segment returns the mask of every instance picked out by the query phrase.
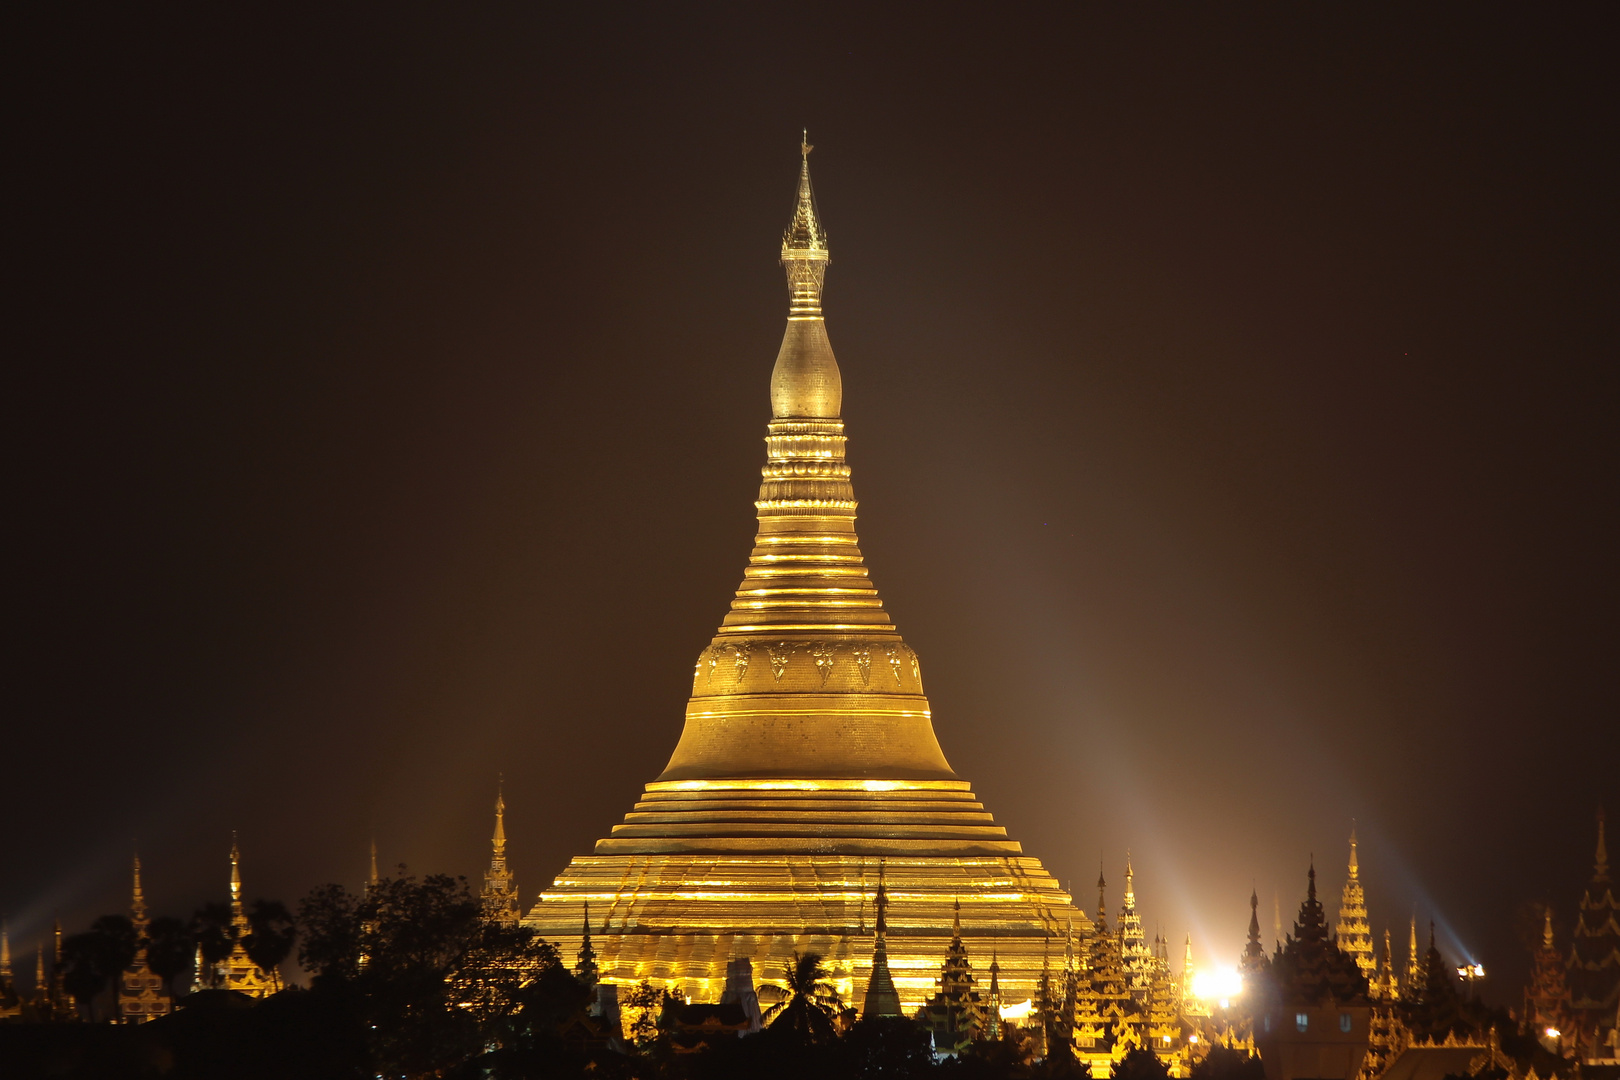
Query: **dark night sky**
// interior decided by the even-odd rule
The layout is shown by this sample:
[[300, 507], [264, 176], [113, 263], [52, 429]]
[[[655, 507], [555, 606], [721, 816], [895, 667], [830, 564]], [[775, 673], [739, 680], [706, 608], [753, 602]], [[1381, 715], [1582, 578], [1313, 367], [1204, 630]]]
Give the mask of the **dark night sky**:
[[841, 363], [864, 548], [890, 612], [919, 651], [945, 753], [1017, 838], [1091, 904], [1099, 851], [1117, 895], [1129, 845], [1149, 929], [1193, 933], [1200, 960], [1236, 958], [1252, 883], [1291, 913], [1314, 850], [1335, 909], [1351, 819], [1358, 820], [1375, 929], [1436, 917], [1443, 945], [1486, 962], [1494, 998], [1512, 1000], [1526, 966], [1515, 929], [1525, 902], [1550, 899], [1565, 920], [1589, 872], [1596, 804], [1620, 805], [1616, 322], [1616, 77], [1604, 7], [1120, 8], [1071, 20], [930, 6], [848, 16], [805, 6], [559, 10], [396, 5], [53, 8], [10, 31], [8, 166], [11, 637], [0, 905], [25, 953], [56, 912], [74, 929], [124, 902], [128, 851], [138, 842], [156, 908], [181, 913], [223, 892], [231, 828], [241, 830], [248, 893], [292, 900], [327, 879], [358, 885], [373, 832], [385, 862], [474, 874], [485, 860], [496, 775], [505, 771], [514, 862], [526, 900], [619, 819], [674, 746], [694, 659], [717, 624], [744, 565], [786, 293], [775, 253], [791, 209], [799, 127], [809, 125], [818, 198], [832, 241], [828, 326]]

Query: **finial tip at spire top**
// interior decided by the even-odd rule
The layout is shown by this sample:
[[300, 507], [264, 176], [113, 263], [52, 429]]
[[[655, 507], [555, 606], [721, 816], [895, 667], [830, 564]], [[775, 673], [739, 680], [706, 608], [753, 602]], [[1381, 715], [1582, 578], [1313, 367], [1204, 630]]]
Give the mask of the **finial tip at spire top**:
[[782, 241], [780, 260], [786, 275], [790, 299], [788, 325], [771, 379], [772, 414], [776, 418], [832, 419], [841, 415], [841, 377], [825, 331], [821, 303], [826, 271], [830, 258], [827, 235], [817, 214], [808, 168], [809, 145], [806, 130], [801, 140], [801, 164], [794, 215]]

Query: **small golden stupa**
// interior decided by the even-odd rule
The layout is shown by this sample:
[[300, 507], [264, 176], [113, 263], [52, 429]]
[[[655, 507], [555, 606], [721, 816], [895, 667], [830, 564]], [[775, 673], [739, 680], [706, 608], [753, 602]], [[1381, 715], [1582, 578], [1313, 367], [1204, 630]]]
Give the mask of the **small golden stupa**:
[[825, 956], [847, 1002], [859, 1006], [871, 973], [880, 865], [887, 886], [887, 965], [908, 1014], [935, 992], [959, 900], [962, 939], [976, 965], [998, 958], [1003, 1002], [1034, 998], [1044, 965], [1065, 955], [1065, 937], [1089, 935], [1091, 923], [1034, 857], [1025, 856], [948, 764], [934, 733], [918, 661], [885, 611], [859, 550], [841, 410], [841, 379], [822, 316], [821, 295], [830, 253], [813, 197], [804, 142], [795, 213], [780, 250], [791, 296], [787, 327], [770, 381], [772, 413], [757, 509], [758, 533], [742, 582], [716, 635], [697, 660], [683, 731], [666, 768], [627, 816], [590, 854], [575, 857], [522, 920], [572, 958], [587, 918], [603, 983], [631, 984], [649, 980], [700, 1001], [719, 1001], [731, 959], [751, 959], [756, 980], [776, 981], [796, 950]]

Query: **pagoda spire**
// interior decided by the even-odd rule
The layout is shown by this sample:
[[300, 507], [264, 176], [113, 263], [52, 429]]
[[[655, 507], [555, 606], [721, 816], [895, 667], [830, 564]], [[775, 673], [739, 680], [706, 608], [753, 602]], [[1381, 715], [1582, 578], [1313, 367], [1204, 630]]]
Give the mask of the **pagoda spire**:
[[[232, 945], [229, 955], [217, 965], [218, 985], [225, 989], [236, 990], [254, 997], [264, 998], [278, 988], [279, 976], [275, 971], [265, 972], [246, 952], [246, 942], [252, 933], [251, 923], [246, 914], [242, 896], [240, 865], [241, 857], [236, 833], [233, 829], [230, 856], [231, 933]], [[199, 965], [199, 980], [203, 973]]]
[[1150, 995], [1154, 957], [1147, 944], [1140, 915], [1137, 910], [1134, 888], [1134, 870], [1132, 858], [1128, 850], [1125, 877], [1124, 896], [1119, 918], [1122, 965], [1126, 975], [1127, 990], [1138, 1005], [1145, 1006]]
[[1417, 921], [1415, 909], [1411, 917], [1409, 939], [1409, 950], [1405, 984], [1409, 993], [1415, 993], [1419, 991], [1424, 982], [1423, 964], [1418, 949]]
[[841, 410], [841, 376], [826, 333], [821, 301], [826, 271], [830, 261], [826, 234], [817, 214], [808, 165], [809, 144], [806, 136], [801, 142], [801, 164], [794, 215], [783, 237], [780, 260], [786, 275], [790, 298], [788, 324], [771, 381], [773, 416], [778, 418], [837, 419]]
[[999, 982], [1000, 967], [997, 948], [993, 945], [991, 963], [989, 969], [990, 977], [988, 993], [987, 1020], [989, 1027], [989, 1038], [998, 1040], [1001, 1036], [1001, 992]]
[[172, 1001], [161, 978], [151, 971], [149, 963], [149, 915], [142, 888], [140, 859], [138, 853], [133, 856], [131, 920], [136, 936], [136, 951], [131, 963], [116, 981], [118, 1014], [124, 1023], [143, 1023], [169, 1013], [172, 1008]]
[[[138, 853], [133, 856], [133, 879], [131, 913], [131, 920], [135, 928], [138, 939], [144, 939], [149, 925], [149, 913], [144, 898], [141, 879], [141, 862]], [[144, 952], [144, 943], [141, 950]]]
[[1106, 881], [1100, 859], [1099, 876], [1097, 881], [1098, 899], [1096, 927], [1099, 934], [1105, 933], [1107, 928], [1106, 919], [1106, 904], [1105, 897]]
[[1195, 974], [1190, 932], [1185, 937], [1184, 959], [1182, 975], [1183, 996], [1190, 996]]
[[[755, 506], [758, 527], [747, 567], [717, 633], [693, 669], [693, 692], [681, 738], [658, 782], [796, 778], [956, 780], [934, 733], [915, 652], [902, 641], [864, 564], [855, 527], [856, 507], [841, 411], [841, 381], [818, 300], [827, 260], [826, 239], [810, 193], [806, 142], [801, 147], [800, 198], [781, 250], [793, 300], [769, 386], [773, 412], [765, 441], [767, 457]], [[696, 823], [660, 817], [629, 827], [604, 850], [656, 854], [692, 834], [681, 830]], [[891, 854], [890, 844], [873, 842], [874, 854]], [[983, 833], [978, 846], [1001, 840], [996, 833]], [[799, 724], [811, 738], [788, 735]], [[660, 824], [681, 826], [665, 833]]]
[[236, 833], [233, 829], [232, 838], [232, 845], [229, 858], [231, 867], [230, 882], [232, 925], [239, 938], [248, 932], [249, 926], [241, 896], [240, 855]]
[[514, 877], [508, 866], [506, 855], [506, 836], [504, 828], [503, 778], [498, 785], [494, 827], [491, 841], [492, 849], [490, 866], [485, 875], [481, 898], [484, 919], [505, 926], [515, 926], [520, 918], [517, 888]]
[[582, 920], [582, 941], [574, 971], [576, 979], [589, 990], [594, 990], [599, 981], [599, 970], [596, 960], [596, 956], [591, 940], [589, 905], [588, 898], [584, 904]]
[[862, 1011], [863, 1018], [886, 1016], [895, 1018], [904, 1014], [888, 963], [887, 954], [887, 916], [888, 900], [885, 881], [885, 863], [879, 860], [879, 877], [875, 899], [876, 917], [872, 964]]
[[377, 847], [374, 837], [370, 840], [369, 859], [369, 875], [367, 889], [368, 893], [378, 885], [380, 879], [377, 862]]
[[6, 923], [0, 921], [0, 984], [9, 984], [12, 978], [11, 957], [9, 938], [9, 929]]
[[1339, 946], [1354, 958], [1363, 975], [1370, 979], [1374, 977], [1376, 970], [1376, 961], [1370, 926], [1368, 922], [1364, 888], [1359, 878], [1359, 867], [1356, 832], [1353, 824], [1350, 836], [1350, 849], [1347, 872], [1347, 879], [1342, 892], [1338, 921], [1335, 929]]
[[1258, 919], [1258, 902], [1257, 889], [1251, 888], [1251, 917], [1249, 921], [1247, 942], [1240, 960], [1240, 967], [1246, 973], [1254, 972], [1266, 966], [1266, 956], [1260, 935], [1260, 925]]

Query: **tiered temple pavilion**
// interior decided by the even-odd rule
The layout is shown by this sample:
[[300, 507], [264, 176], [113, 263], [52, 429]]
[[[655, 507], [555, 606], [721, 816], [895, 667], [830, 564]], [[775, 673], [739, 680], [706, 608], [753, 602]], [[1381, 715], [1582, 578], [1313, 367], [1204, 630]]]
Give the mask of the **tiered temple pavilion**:
[[796, 949], [824, 954], [847, 1002], [863, 1000], [871, 969], [880, 860], [887, 890], [887, 963], [903, 1007], [910, 1014], [935, 992], [940, 965], [952, 942], [954, 904], [960, 899], [962, 946], [987, 962], [994, 950], [1003, 1000], [1017, 1003], [1035, 995], [1043, 954], [1060, 934], [1090, 932], [1090, 922], [1049, 873], [1000, 827], [946, 760], [934, 733], [919, 662], [883, 607], [859, 549], [842, 411], [840, 373], [827, 334], [820, 300], [830, 252], [813, 198], [805, 144], [795, 213], [780, 250], [791, 296], [786, 331], [770, 380], [771, 409], [754, 547], [740, 586], [718, 631], [697, 659], [683, 732], [667, 765], [621, 824], [563, 871], [522, 920], [570, 955], [579, 947], [586, 904], [603, 982], [625, 984], [648, 979], [705, 1002], [720, 999], [730, 959], [747, 958], [760, 980], [777, 980]]

